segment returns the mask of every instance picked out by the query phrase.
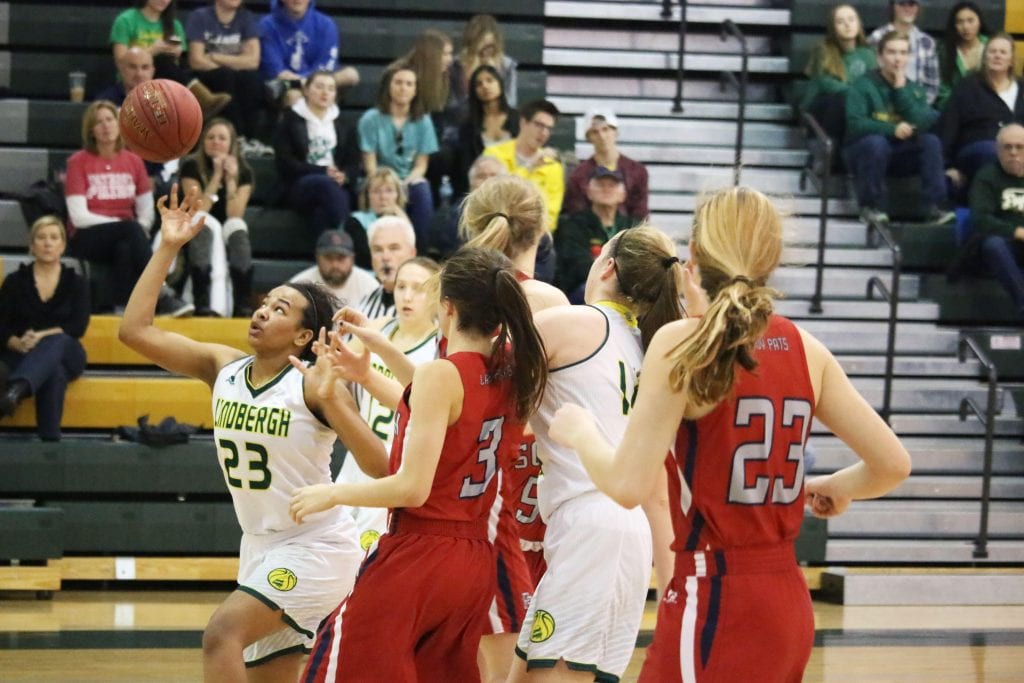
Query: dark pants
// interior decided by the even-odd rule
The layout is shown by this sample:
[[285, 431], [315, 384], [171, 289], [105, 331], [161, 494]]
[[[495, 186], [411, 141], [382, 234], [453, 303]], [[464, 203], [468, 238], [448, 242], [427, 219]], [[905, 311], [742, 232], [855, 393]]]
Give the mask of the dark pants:
[[183, 53], [181, 58], [176, 58], [172, 55], [167, 53], [154, 56], [153, 60], [154, 64], [154, 74], [155, 78], [161, 78], [175, 81], [183, 85], [187, 86], [193, 77], [192, 71], [188, 68], [181, 65], [181, 60], [187, 60], [187, 56]]
[[78, 340], [64, 333], [59, 333], [43, 338], [26, 355], [5, 349], [0, 357], [11, 369], [9, 380], [21, 379], [27, 381], [35, 398], [37, 421], [37, 433], [43, 440], [59, 440], [65, 395], [68, 383], [81, 375], [85, 369], [86, 359], [85, 351]]
[[429, 234], [430, 224], [434, 211], [434, 205], [429, 183], [424, 181], [407, 185], [408, 199], [406, 210], [415, 231], [418, 249], [425, 249], [429, 242]]
[[76, 230], [69, 241], [68, 254], [73, 257], [111, 265], [115, 305], [122, 306], [126, 304], [134, 286], [152, 255], [150, 244], [141, 225], [134, 221], [118, 221]]
[[347, 190], [325, 174], [309, 174], [296, 179], [289, 192], [288, 200], [291, 207], [303, 214], [310, 232], [315, 236], [326, 230], [339, 229], [350, 214], [350, 199]]
[[1024, 242], [1015, 239], [998, 236], [989, 236], [984, 239], [981, 246], [981, 255], [986, 266], [998, 280], [1011, 297], [1018, 315], [1024, 316]]
[[214, 92], [231, 94], [232, 100], [223, 111], [223, 116], [233, 123], [239, 134], [251, 139], [258, 136], [259, 119], [264, 100], [264, 84], [260, 73], [255, 70], [238, 70], [223, 67], [211, 70], [195, 72], [196, 77]]
[[935, 135], [927, 133], [919, 133], [907, 140], [899, 140], [879, 135], [867, 135], [852, 142], [843, 149], [847, 169], [853, 174], [855, 189], [860, 206], [881, 209], [887, 209], [885, 178], [889, 175], [899, 177], [920, 176], [923, 194], [930, 205], [923, 208], [933, 209], [946, 203], [946, 190], [943, 157], [941, 143]]

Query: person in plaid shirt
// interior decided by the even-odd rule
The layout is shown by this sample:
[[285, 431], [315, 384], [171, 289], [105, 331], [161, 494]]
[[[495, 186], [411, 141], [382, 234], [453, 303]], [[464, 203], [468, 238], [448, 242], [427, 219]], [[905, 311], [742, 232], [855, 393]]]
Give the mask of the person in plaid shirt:
[[871, 46], [876, 48], [882, 37], [891, 31], [898, 31], [907, 34], [910, 44], [910, 54], [906, 72], [909, 78], [919, 84], [925, 91], [929, 105], [937, 98], [940, 85], [940, 76], [938, 56], [935, 39], [915, 26], [920, 10], [919, 0], [890, 0], [891, 22], [876, 29], [870, 34], [868, 41]]

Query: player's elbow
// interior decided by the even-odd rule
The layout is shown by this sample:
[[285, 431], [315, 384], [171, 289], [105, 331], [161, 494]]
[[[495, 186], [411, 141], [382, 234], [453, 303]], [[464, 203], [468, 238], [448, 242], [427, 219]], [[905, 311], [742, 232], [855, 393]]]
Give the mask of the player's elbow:
[[423, 506], [428, 500], [431, 488], [429, 481], [425, 486], [415, 482], [411, 482], [405, 489], [404, 501], [405, 503], [403, 507], [417, 508]]
[[621, 506], [627, 509], [633, 509], [644, 502], [644, 497], [638, 487], [630, 486], [627, 482], [620, 480], [613, 485], [602, 489], [611, 499]]

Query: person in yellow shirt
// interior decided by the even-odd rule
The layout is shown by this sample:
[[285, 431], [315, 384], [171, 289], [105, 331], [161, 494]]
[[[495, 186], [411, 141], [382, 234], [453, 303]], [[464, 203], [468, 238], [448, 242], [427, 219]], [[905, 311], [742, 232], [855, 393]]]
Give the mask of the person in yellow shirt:
[[512, 174], [522, 177], [535, 185], [545, 199], [548, 217], [548, 230], [555, 231], [565, 191], [565, 175], [563, 165], [554, 151], [545, 147], [550, 138], [560, 112], [552, 102], [541, 99], [526, 104], [520, 110], [520, 124], [517, 138], [487, 147], [485, 153], [501, 161]]

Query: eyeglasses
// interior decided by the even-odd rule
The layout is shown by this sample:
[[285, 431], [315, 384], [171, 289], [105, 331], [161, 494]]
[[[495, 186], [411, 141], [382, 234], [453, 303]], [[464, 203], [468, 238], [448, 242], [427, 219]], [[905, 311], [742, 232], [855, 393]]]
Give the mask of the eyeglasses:
[[401, 130], [397, 130], [395, 135], [396, 153], [399, 156], [404, 156], [404, 152], [405, 152], [403, 144], [404, 139], [404, 135]]

